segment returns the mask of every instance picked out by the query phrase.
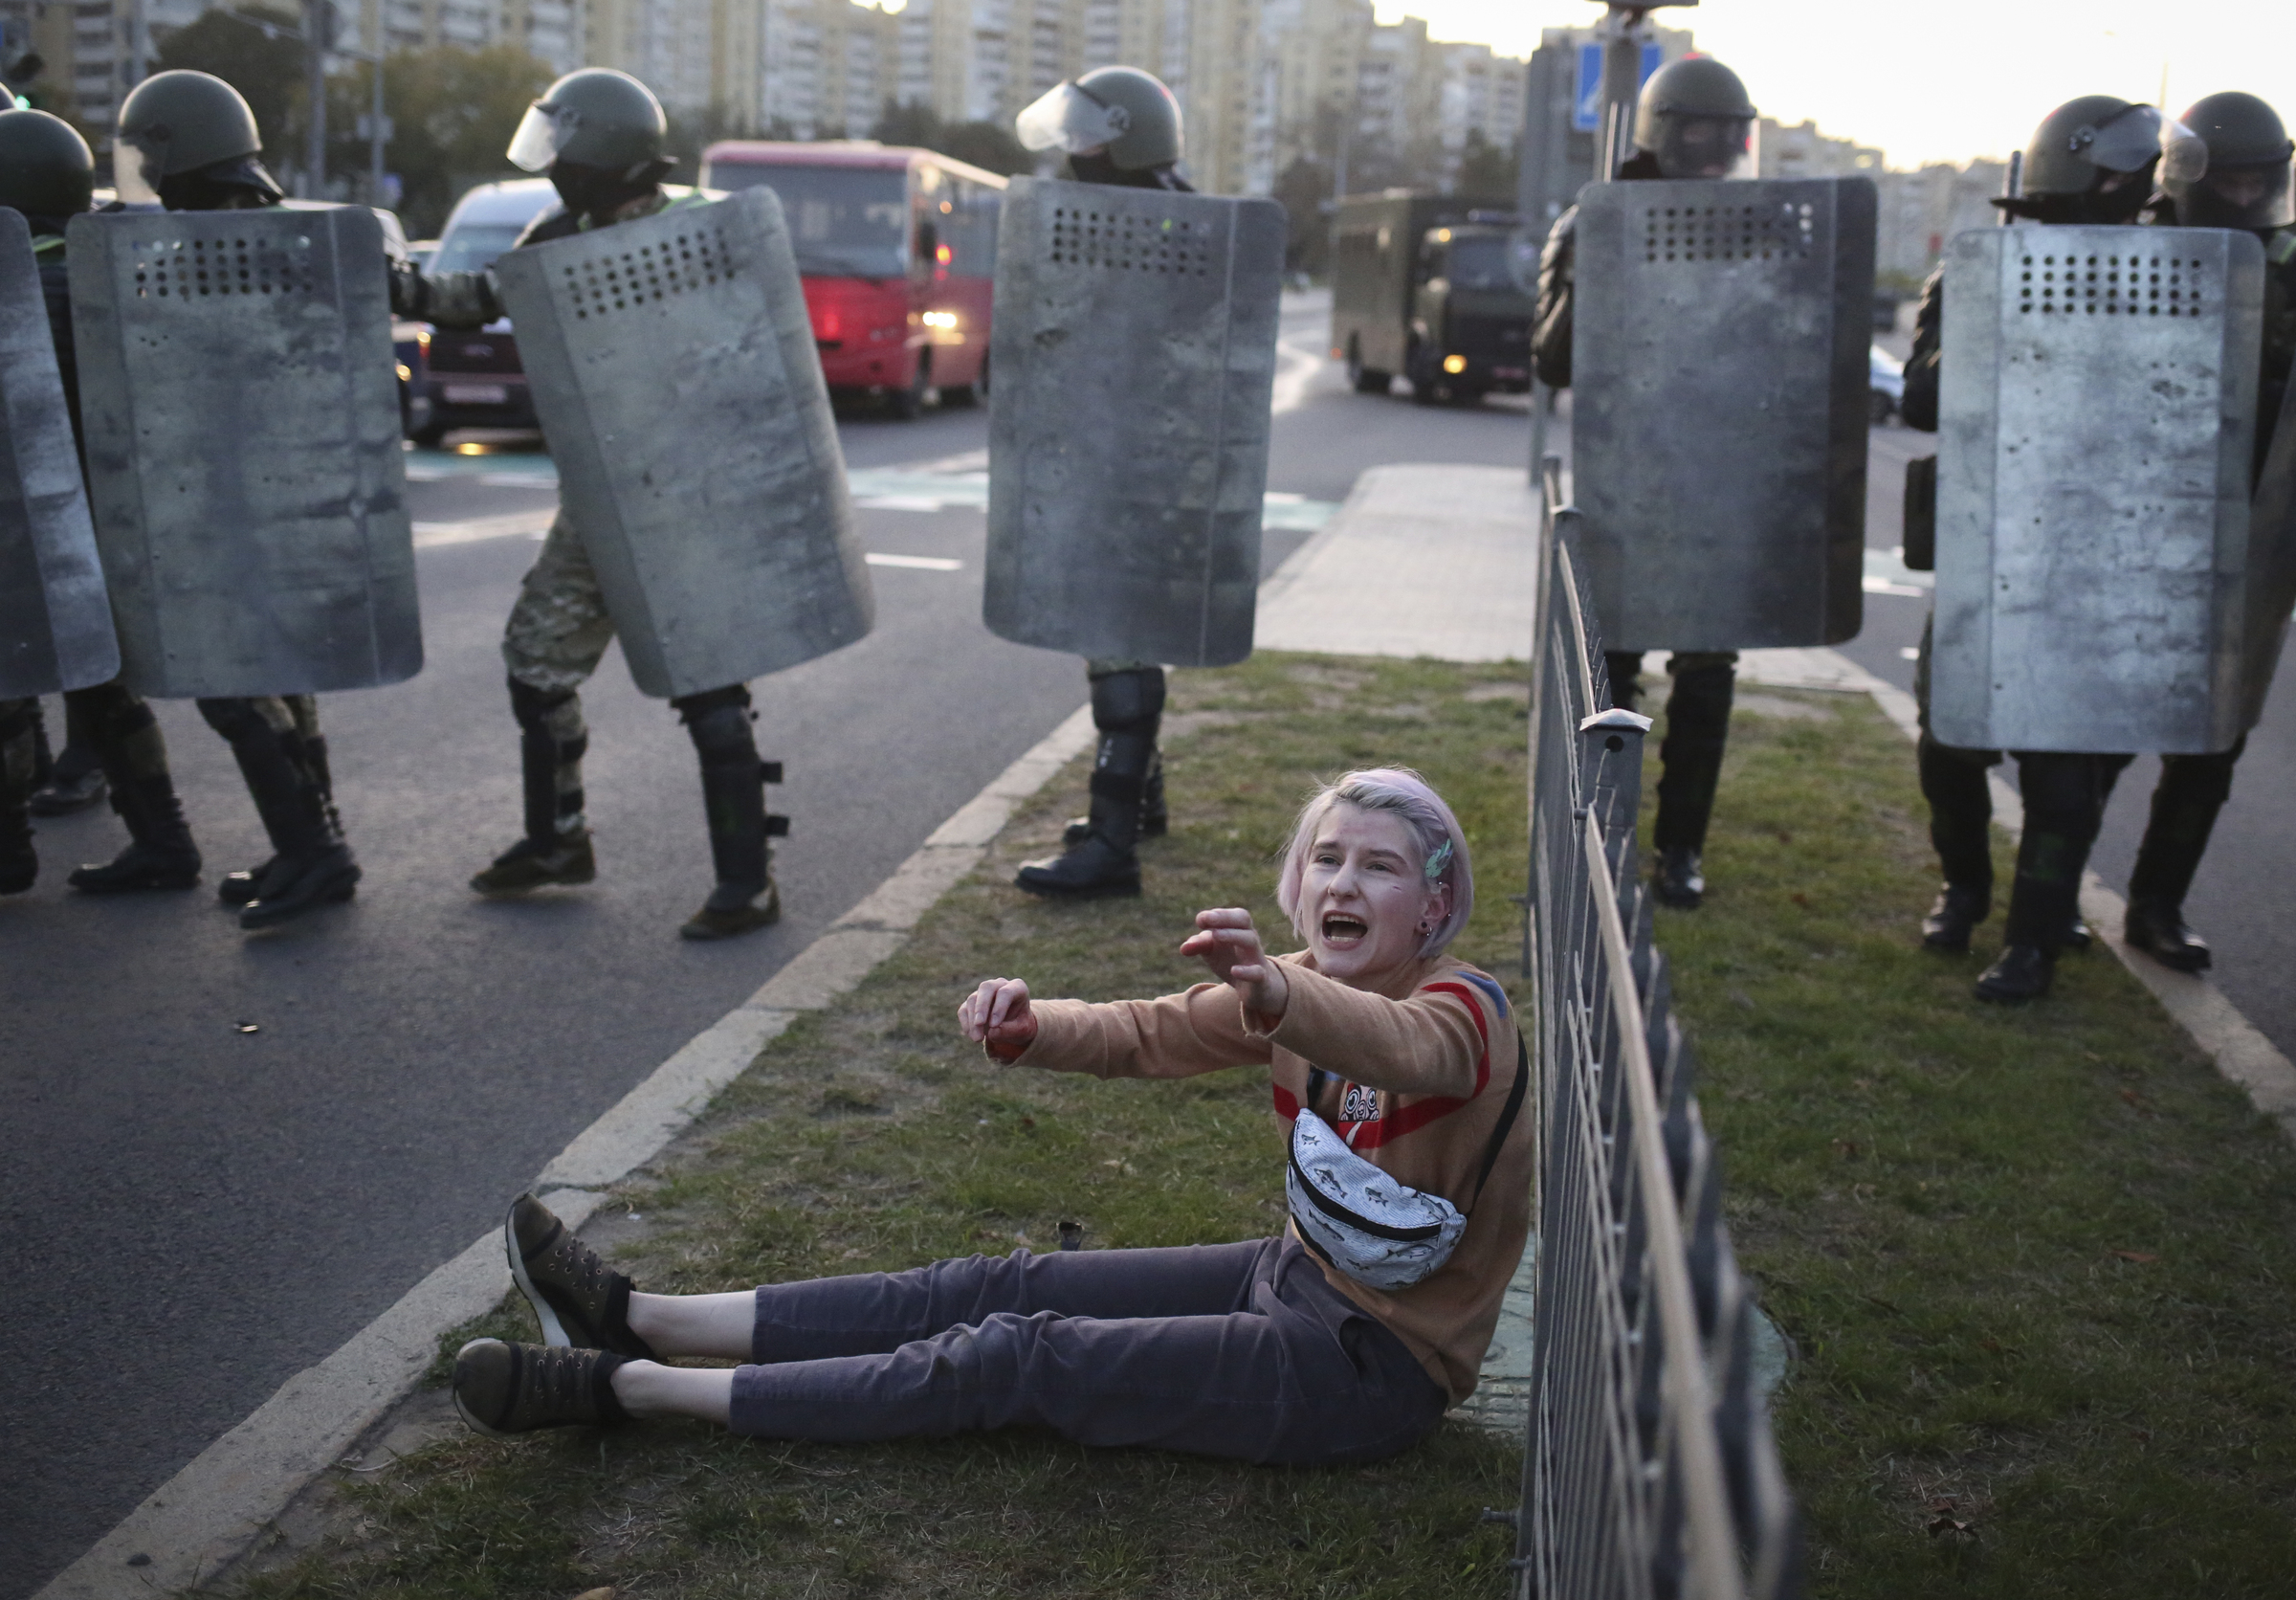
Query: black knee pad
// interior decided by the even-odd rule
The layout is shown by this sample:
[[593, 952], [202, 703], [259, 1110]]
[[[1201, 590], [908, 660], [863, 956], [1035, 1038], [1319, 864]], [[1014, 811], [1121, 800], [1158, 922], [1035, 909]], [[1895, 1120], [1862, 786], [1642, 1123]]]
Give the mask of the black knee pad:
[[216, 733], [234, 745], [259, 738], [275, 738], [275, 732], [248, 698], [201, 698], [195, 701], [202, 717]]
[[523, 732], [541, 737], [549, 737], [546, 720], [550, 714], [576, 697], [577, 691], [571, 689], [551, 691], [541, 690], [513, 677], [507, 681], [514, 717]]
[[1125, 728], [1160, 716], [1165, 704], [1167, 689], [1165, 674], [1159, 666], [1100, 675], [1090, 678], [1092, 707], [1095, 725], [1103, 729]]
[[2085, 847], [2095, 840], [2101, 819], [2102, 789], [2097, 763], [2088, 755], [2043, 752], [2020, 754], [2020, 790], [2024, 805], [2027, 833], [2076, 842]]
[[735, 685], [673, 700], [672, 704], [678, 712], [703, 763], [756, 761], [756, 744], [750, 717], [750, 696], [744, 685]]
[[0, 702], [0, 744], [8, 744], [31, 731], [37, 722], [38, 704], [37, 700], [26, 700], [12, 703]]
[[65, 693], [68, 717], [81, 718], [92, 741], [99, 744], [119, 742], [155, 724], [157, 719], [146, 702], [117, 681]]

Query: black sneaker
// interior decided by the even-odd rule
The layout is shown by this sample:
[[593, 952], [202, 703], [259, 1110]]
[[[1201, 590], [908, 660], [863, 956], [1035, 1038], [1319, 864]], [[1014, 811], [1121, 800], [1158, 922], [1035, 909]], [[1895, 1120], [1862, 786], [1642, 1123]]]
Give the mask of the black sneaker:
[[626, 1359], [611, 1352], [513, 1344], [490, 1338], [474, 1341], [458, 1351], [453, 1381], [453, 1405], [467, 1425], [480, 1433], [501, 1436], [554, 1427], [614, 1425], [631, 1420], [612, 1392], [610, 1378]]
[[651, 1346], [629, 1328], [627, 1317], [631, 1279], [610, 1268], [531, 1193], [522, 1193], [510, 1207], [505, 1225], [506, 1253], [516, 1284], [533, 1307], [547, 1345], [608, 1351], [628, 1359], [656, 1359]]

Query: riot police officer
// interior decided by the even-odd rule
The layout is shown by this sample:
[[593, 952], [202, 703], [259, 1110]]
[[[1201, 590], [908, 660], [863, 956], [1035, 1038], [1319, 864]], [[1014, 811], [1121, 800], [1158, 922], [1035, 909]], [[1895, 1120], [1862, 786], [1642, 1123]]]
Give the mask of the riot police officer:
[[[2062, 947], [2086, 947], [2091, 936], [2078, 915], [2079, 888], [2119, 757], [2098, 754], [2017, 751], [2024, 817], [2002, 951], [1976, 982], [1979, 999], [2021, 1001], [2046, 993]], [[2161, 149], [2162, 118], [2154, 108], [2106, 96], [2085, 96], [2066, 102], [2045, 117], [2028, 144], [2020, 194], [1996, 202], [2013, 218], [2056, 225], [2128, 225], [2136, 221], [2151, 192]], [[1929, 730], [1929, 660], [1932, 630], [1926, 624], [1915, 682], [1921, 723], [1916, 763], [1945, 882], [1921, 929], [1927, 948], [1966, 952], [1975, 926], [1990, 916], [1993, 885], [1988, 771], [2002, 752], [1945, 746]], [[1929, 432], [1937, 429], [1944, 268], [1940, 265], [1924, 284], [1900, 412], [1910, 426]]]
[[[1086, 662], [1091, 706], [1098, 738], [1087, 816], [1069, 821], [1062, 854], [1023, 864], [1014, 880], [1024, 890], [1050, 897], [1080, 898], [1138, 893], [1137, 839], [1164, 835], [1168, 825], [1159, 737], [1167, 686], [1162, 665], [1137, 659], [1092, 659]], [[1039, 150], [1058, 149], [1068, 155], [1066, 177], [1075, 182], [1195, 192], [1179, 170], [1184, 141], [1180, 107], [1168, 87], [1152, 74], [1128, 66], [1109, 66], [1059, 85], [1020, 113], [1015, 127], [1025, 146]]]
[[[525, 834], [470, 880], [480, 894], [513, 894], [594, 880], [595, 853], [585, 814], [581, 764], [588, 741], [579, 693], [613, 638], [615, 626], [580, 533], [562, 508], [508, 617], [502, 647], [512, 710], [520, 729]], [[662, 107], [645, 84], [619, 71], [591, 67], [563, 77], [530, 107], [507, 152], [514, 165], [547, 175], [563, 202], [530, 224], [512, 247], [522, 248], [700, 203], [707, 197], [661, 184], [674, 163], [662, 152], [668, 129]], [[699, 758], [717, 887], [680, 931], [688, 939], [716, 941], [776, 922], [781, 899], [771, 869], [763, 768], [756, 745], [747, 686], [738, 683], [673, 699]], [[488, 272], [422, 276], [408, 267], [393, 286], [399, 311], [448, 326], [480, 326], [504, 315]]]
[[[202, 863], [174, 791], [163, 736], [147, 704], [117, 680], [65, 693], [68, 722], [93, 746], [108, 784], [112, 805], [130, 833], [131, 843], [112, 863], [79, 867], [68, 880], [88, 894], [189, 889], [197, 883]], [[87, 144], [70, 125], [43, 111], [0, 111], [0, 204], [21, 212], [28, 221], [76, 444], [81, 430], [64, 237], [69, 218], [90, 209], [95, 166]], [[37, 869], [28, 820], [35, 701], [0, 703], [0, 893], [19, 893], [33, 886]]]
[[[2262, 370], [2258, 392], [2254, 475], [2261, 476], [2285, 397], [2296, 345], [2296, 199], [2290, 196], [2292, 140], [2275, 108], [2251, 94], [2228, 92], [2206, 96], [2186, 111], [2180, 122], [2206, 145], [2206, 163], [2197, 177], [2172, 171], [2147, 220], [2185, 227], [2237, 229], [2254, 233], [2264, 246], [2266, 279]], [[2210, 946], [2183, 922], [2183, 903], [2231, 786], [2233, 770], [2245, 747], [2245, 732], [2228, 750], [2208, 755], [2166, 754], [2130, 884], [2125, 939], [2175, 970], [2197, 972], [2212, 965]], [[2107, 789], [2130, 758], [2115, 757], [2107, 774]]]
[[[1737, 654], [1733, 652], [1676, 652], [1669, 657], [1670, 691], [1654, 831], [1654, 893], [1668, 905], [1694, 909], [1703, 899], [1702, 855], [1720, 772], [1733, 697]], [[1689, 56], [1663, 65], [1644, 85], [1636, 110], [1633, 152], [1613, 176], [1618, 180], [1722, 180], [1739, 170], [1749, 152], [1755, 110], [1736, 74], [1711, 57]], [[1542, 253], [1534, 333], [1534, 354], [1539, 378], [1557, 389], [1570, 387], [1577, 207], [1557, 217]], [[1614, 704], [1632, 710], [1641, 694], [1639, 654], [1611, 652], [1605, 658]]]
[[[218, 886], [219, 900], [239, 906], [242, 926], [260, 929], [351, 898], [361, 876], [334, 803], [327, 749], [312, 695], [198, 698], [200, 714], [230, 744], [275, 853], [260, 866], [228, 875]], [[115, 119], [115, 173], [121, 199], [129, 204], [156, 202], [171, 211], [216, 211], [276, 206], [284, 192], [263, 164], [256, 123], [246, 101], [230, 84], [206, 73], [171, 69], [145, 79], [127, 94]], [[107, 867], [83, 868], [69, 879], [90, 893], [189, 885], [181, 868], [156, 872], [138, 860], [141, 833], [135, 847]], [[122, 708], [108, 737], [120, 747], [123, 730], [136, 715]], [[174, 850], [196, 872], [196, 853], [184, 856], [188, 834]]]

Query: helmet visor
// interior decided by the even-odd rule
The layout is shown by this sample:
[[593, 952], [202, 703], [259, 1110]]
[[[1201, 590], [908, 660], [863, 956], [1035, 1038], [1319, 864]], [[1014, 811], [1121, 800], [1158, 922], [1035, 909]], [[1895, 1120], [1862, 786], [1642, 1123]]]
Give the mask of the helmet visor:
[[1024, 147], [1032, 151], [1059, 150], [1071, 156], [1102, 149], [1129, 130], [1130, 117], [1121, 106], [1103, 103], [1071, 82], [1062, 82], [1022, 111], [1016, 120], [1016, 135]]
[[538, 101], [529, 106], [507, 149], [507, 160], [524, 171], [542, 173], [556, 162], [562, 149], [572, 140], [580, 119], [570, 108], [551, 106]]
[[1663, 176], [1668, 179], [1728, 179], [1751, 175], [1752, 125], [1751, 119], [1667, 113], [1661, 122], [1660, 147], [1653, 152]]
[[2164, 154], [2171, 127], [2182, 128], [2169, 122], [2152, 105], [2130, 104], [2097, 123], [2085, 124], [2073, 131], [2067, 142], [2070, 153], [2094, 167], [2123, 174], [2133, 172]]
[[113, 155], [114, 186], [119, 199], [127, 206], [156, 206], [160, 204], [157, 185], [165, 170], [165, 143], [150, 141], [139, 136], [122, 134], [116, 139]]

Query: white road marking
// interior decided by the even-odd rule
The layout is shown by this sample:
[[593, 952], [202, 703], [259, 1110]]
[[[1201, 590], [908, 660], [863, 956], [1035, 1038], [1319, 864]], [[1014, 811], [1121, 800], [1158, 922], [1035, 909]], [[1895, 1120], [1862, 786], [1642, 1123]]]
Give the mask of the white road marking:
[[961, 571], [963, 563], [959, 559], [868, 552], [864, 558], [870, 566], [944, 572]]

